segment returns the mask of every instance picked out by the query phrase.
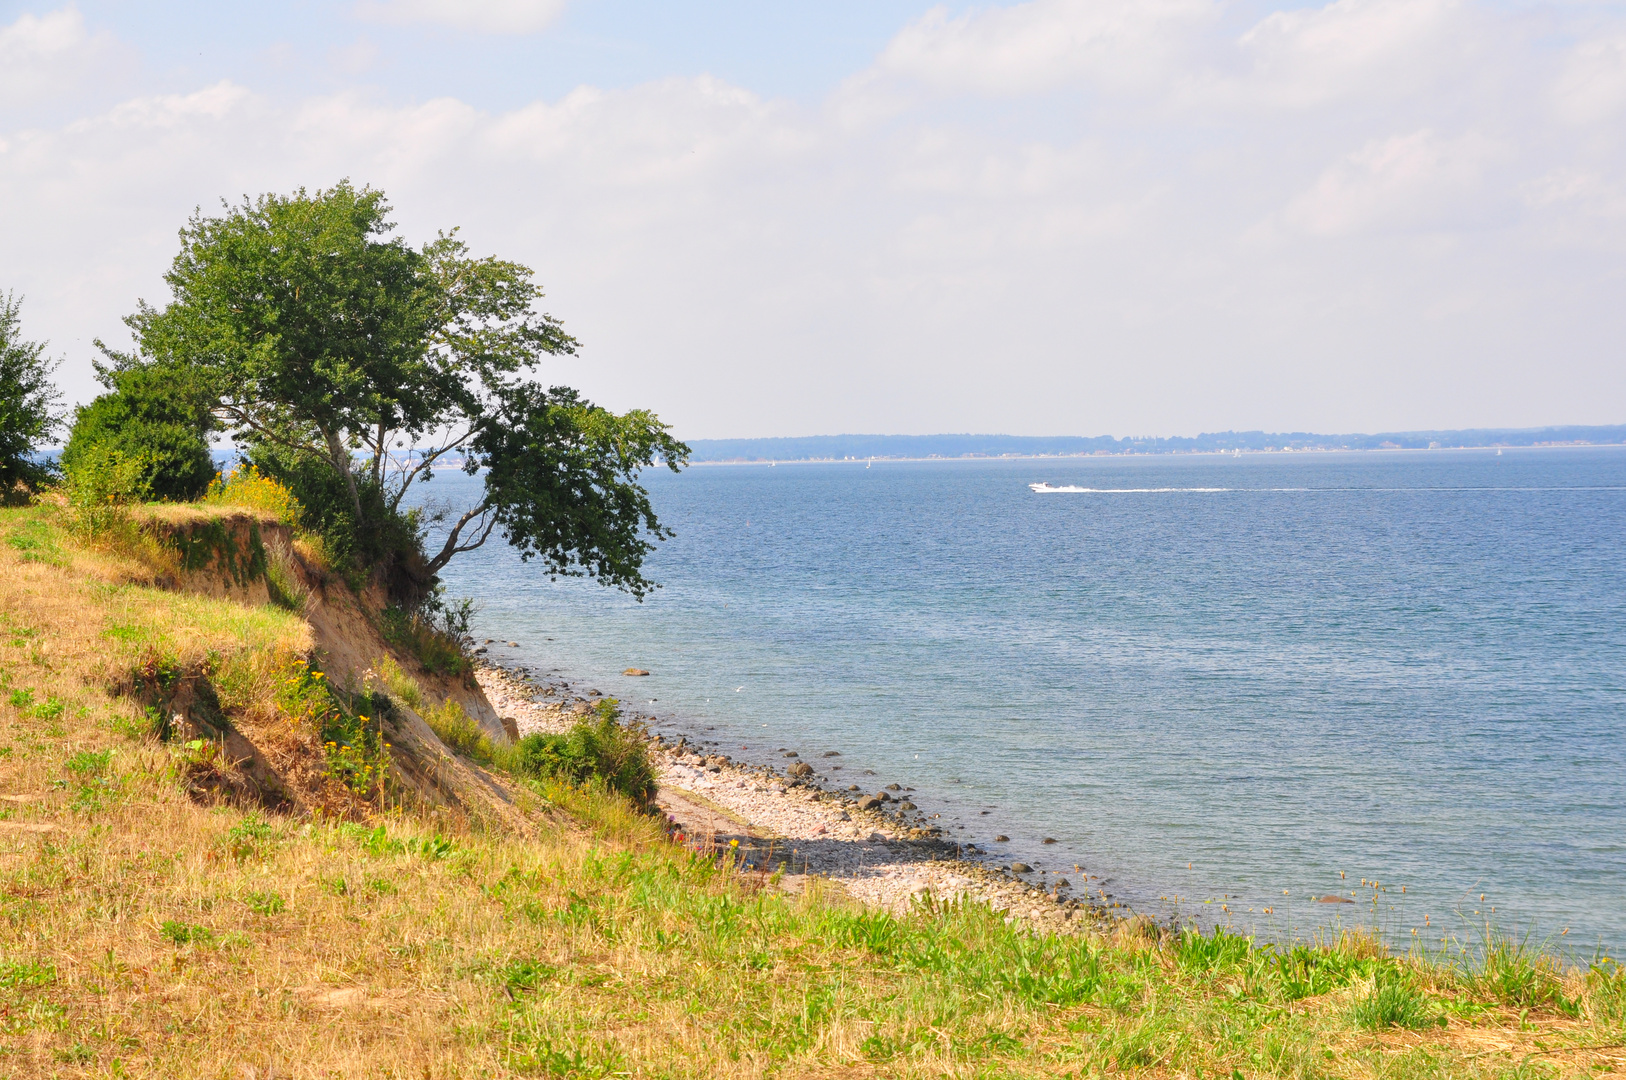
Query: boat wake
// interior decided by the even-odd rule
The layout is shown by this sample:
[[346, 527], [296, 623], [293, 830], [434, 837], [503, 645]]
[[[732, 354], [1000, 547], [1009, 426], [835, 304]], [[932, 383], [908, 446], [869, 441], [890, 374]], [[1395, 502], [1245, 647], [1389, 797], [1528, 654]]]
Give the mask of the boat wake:
[[1177, 493], [1203, 493], [1226, 492], [1233, 489], [1220, 487], [1179, 487], [1102, 489], [1070, 485], [1056, 486], [1041, 482], [1029, 484], [1030, 489], [1036, 493], [1043, 494], [1061, 493], [1078, 494]]

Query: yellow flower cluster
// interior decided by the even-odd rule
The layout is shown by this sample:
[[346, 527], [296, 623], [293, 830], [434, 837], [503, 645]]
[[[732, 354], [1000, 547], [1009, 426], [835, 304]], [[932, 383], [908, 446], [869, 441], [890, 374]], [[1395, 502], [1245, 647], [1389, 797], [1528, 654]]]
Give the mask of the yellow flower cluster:
[[256, 467], [250, 464], [240, 464], [227, 476], [216, 475], [203, 498], [204, 502], [225, 505], [241, 506], [268, 511], [289, 527], [298, 527], [303, 508], [290, 489], [276, 480], [259, 473]]

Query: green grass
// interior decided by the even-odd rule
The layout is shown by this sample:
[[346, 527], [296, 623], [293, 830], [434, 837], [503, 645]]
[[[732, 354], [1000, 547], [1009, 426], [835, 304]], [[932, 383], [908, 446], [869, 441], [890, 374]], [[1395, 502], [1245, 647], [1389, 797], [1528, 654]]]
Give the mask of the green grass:
[[[1595, 1048], [1626, 1041], [1626, 974], [1609, 959], [1568, 970], [1526, 943], [1488, 935], [1480, 948], [1448, 958], [1390, 956], [1366, 937], [1271, 948], [1232, 933], [1045, 935], [976, 903], [923, 903], [900, 915], [857, 906], [831, 882], [778, 880], [669, 843], [661, 823], [611, 787], [557, 768], [511, 790], [523, 827], [507, 828], [447, 805], [378, 813], [364, 820], [283, 816], [208, 801], [185, 781], [193, 767], [220, 765], [217, 741], [160, 742], [124, 671], [148, 663], [155, 683], [208, 666], [227, 720], [272, 708], [264, 723], [350, 731], [362, 750], [381, 703], [370, 693], [335, 691], [312, 669], [290, 670], [301, 626], [288, 611], [168, 593], [118, 579], [106, 557], [62, 541], [62, 565], [26, 561], [8, 532], [35, 518], [0, 511], [0, 758], [0, 791], [32, 795], [5, 805], [0, 841], [0, 1076], [588, 1077], [1170, 1077], [1388, 1080], [1600, 1075], [1619, 1054]], [[378, 677], [398, 702], [418, 688], [383, 665]], [[327, 750], [311, 767], [338, 768]]]

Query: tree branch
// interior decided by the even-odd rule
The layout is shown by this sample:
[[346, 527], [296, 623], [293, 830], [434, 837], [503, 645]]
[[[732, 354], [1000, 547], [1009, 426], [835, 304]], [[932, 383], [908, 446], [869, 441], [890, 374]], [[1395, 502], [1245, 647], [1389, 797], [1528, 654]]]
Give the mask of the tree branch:
[[[491, 506], [486, 501], [481, 504], [465, 512], [449, 532], [441, 551], [428, 563], [428, 574], [434, 575], [459, 553], [476, 549], [483, 545], [489, 537], [496, 523], [496, 518], [486, 517]], [[480, 531], [479, 539], [467, 544], [459, 545], [458, 541], [463, 529], [476, 518], [485, 519], [475, 528]]]

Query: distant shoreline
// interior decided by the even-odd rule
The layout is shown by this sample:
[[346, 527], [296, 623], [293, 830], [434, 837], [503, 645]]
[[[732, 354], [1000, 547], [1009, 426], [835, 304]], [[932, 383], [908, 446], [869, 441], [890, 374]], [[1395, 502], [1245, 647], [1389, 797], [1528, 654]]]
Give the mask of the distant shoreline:
[[1292, 447], [1230, 450], [1094, 451], [1071, 453], [1021, 453], [902, 456], [879, 454], [861, 457], [780, 457], [690, 458], [689, 466], [765, 466], [812, 464], [845, 464], [862, 466], [870, 462], [899, 463], [965, 461], [1063, 461], [1105, 458], [1159, 458], [1269, 456], [1316, 454], [1350, 454], [1443, 451], [1558, 450], [1593, 449], [1626, 449], [1626, 439], [1619, 442], [1560, 442], [1472, 446], [1392, 447]]

